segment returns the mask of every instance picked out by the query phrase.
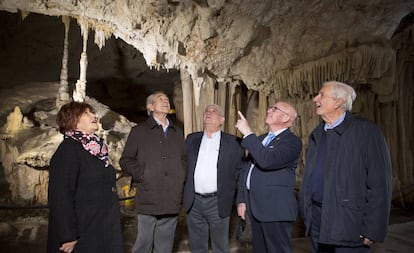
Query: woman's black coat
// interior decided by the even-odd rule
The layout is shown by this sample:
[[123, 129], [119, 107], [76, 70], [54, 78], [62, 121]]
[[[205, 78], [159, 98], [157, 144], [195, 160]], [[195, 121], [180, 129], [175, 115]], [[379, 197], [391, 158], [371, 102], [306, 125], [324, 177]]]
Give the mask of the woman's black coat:
[[50, 164], [49, 187], [48, 191], [49, 209], [49, 220], [47, 253], [60, 252], [59, 248], [63, 242], [78, 240], [73, 253], [87, 252], [114, 253], [122, 252], [122, 241], [118, 198], [116, 190], [115, 172], [113, 166], [105, 167], [103, 162], [82, 148], [81, 143], [69, 138], [65, 138], [52, 157]]

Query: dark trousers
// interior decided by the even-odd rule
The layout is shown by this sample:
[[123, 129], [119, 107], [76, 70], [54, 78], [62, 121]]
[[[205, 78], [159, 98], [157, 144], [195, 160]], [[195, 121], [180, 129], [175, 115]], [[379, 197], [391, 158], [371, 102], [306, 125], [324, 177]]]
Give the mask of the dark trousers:
[[209, 234], [211, 239], [212, 253], [230, 253], [229, 240], [229, 223], [230, 217], [223, 218], [219, 217], [217, 198], [217, 196], [209, 197], [204, 197], [197, 195], [195, 197], [193, 206], [187, 215], [187, 224], [189, 236], [190, 247], [192, 253], [208, 253]]
[[366, 246], [352, 247], [348, 247], [333, 245], [323, 244], [319, 243], [319, 237], [321, 218], [321, 214], [322, 208], [320, 205], [312, 204], [312, 221], [310, 233], [311, 237], [312, 249], [312, 253], [370, 253], [371, 251], [370, 247]]
[[248, 208], [248, 214], [251, 221], [252, 231], [252, 243], [253, 253], [292, 253], [291, 244], [291, 238], [292, 222], [279, 221], [271, 222], [262, 222], [253, 217], [250, 206], [250, 202], [249, 199], [247, 204]]

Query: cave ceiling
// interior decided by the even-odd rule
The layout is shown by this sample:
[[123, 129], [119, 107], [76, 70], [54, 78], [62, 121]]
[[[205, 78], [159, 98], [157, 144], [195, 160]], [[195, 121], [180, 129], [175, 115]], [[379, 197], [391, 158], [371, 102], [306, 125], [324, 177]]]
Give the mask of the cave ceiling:
[[158, 69], [184, 69], [190, 74], [196, 86], [207, 75], [219, 81], [240, 80], [250, 88], [257, 89], [262, 85], [273, 86], [275, 74], [340, 52], [347, 48], [389, 40], [404, 17], [414, 10], [414, 0], [338, 0], [334, 1], [320, 0], [311, 1], [295, 0], [148, 0], [135, 1], [123, 0], [0, 0], [0, 10], [11, 12], [20, 12], [22, 16], [33, 13], [55, 16], [69, 16], [76, 19], [80, 25], [95, 31], [95, 39], [99, 45], [112, 35], [123, 40], [141, 52], [148, 67]]

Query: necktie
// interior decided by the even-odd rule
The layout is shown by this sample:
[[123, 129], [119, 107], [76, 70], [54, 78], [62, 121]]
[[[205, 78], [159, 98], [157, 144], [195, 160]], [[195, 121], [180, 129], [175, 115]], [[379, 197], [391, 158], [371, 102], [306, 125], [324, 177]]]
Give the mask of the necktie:
[[[263, 139], [262, 144], [265, 147], [267, 147], [271, 141], [275, 138], [275, 136], [272, 132], [268, 132], [270, 133]], [[253, 162], [250, 167], [246, 181], [246, 185], [247, 189], [250, 189], [250, 181], [252, 170], [255, 165]]]
[[275, 138], [275, 135], [271, 132], [267, 135], [266, 139], [267, 138], [264, 144], [262, 145], [265, 147], [267, 147], [271, 141]]

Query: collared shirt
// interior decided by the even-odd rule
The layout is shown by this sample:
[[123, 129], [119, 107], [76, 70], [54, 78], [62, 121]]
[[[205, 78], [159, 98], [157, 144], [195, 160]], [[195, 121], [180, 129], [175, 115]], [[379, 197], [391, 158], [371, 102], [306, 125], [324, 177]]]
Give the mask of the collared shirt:
[[163, 127], [164, 126], [160, 123], [162, 122], [157, 119], [158, 118], [153, 117], [153, 118], [156, 122], [156, 123], [162, 127], [164, 132], [165, 134], [169, 126], [169, 122], [168, 118], [166, 119], [167, 123], [165, 127]]
[[[246, 185], [247, 189], [250, 189], [250, 180], [252, 171], [255, 165], [256, 164], [252, 163], [249, 170], [246, 182]], [[282, 128], [284, 129], [280, 129], [274, 132], [272, 132], [275, 138], [280, 134], [288, 128]], [[264, 146], [266, 144], [269, 137], [270, 131], [267, 136], [262, 140], [262, 145]], [[248, 136], [247, 134], [244, 138], [247, 136]]]
[[346, 114], [346, 112], [344, 112], [333, 124], [329, 125], [326, 123], [325, 122], [324, 129], [326, 132], [328, 129], [332, 129], [339, 125], [344, 121]]
[[213, 133], [211, 138], [208, 137], [206, 133], [204, 133], [201, 142], [196, 165], [194, 175], [194, 180], [195, 192], [202, 194], [216, 192], [217, 190], [217, 164], [220, 145], [221, 131], [216, 131], [218, 132]]

